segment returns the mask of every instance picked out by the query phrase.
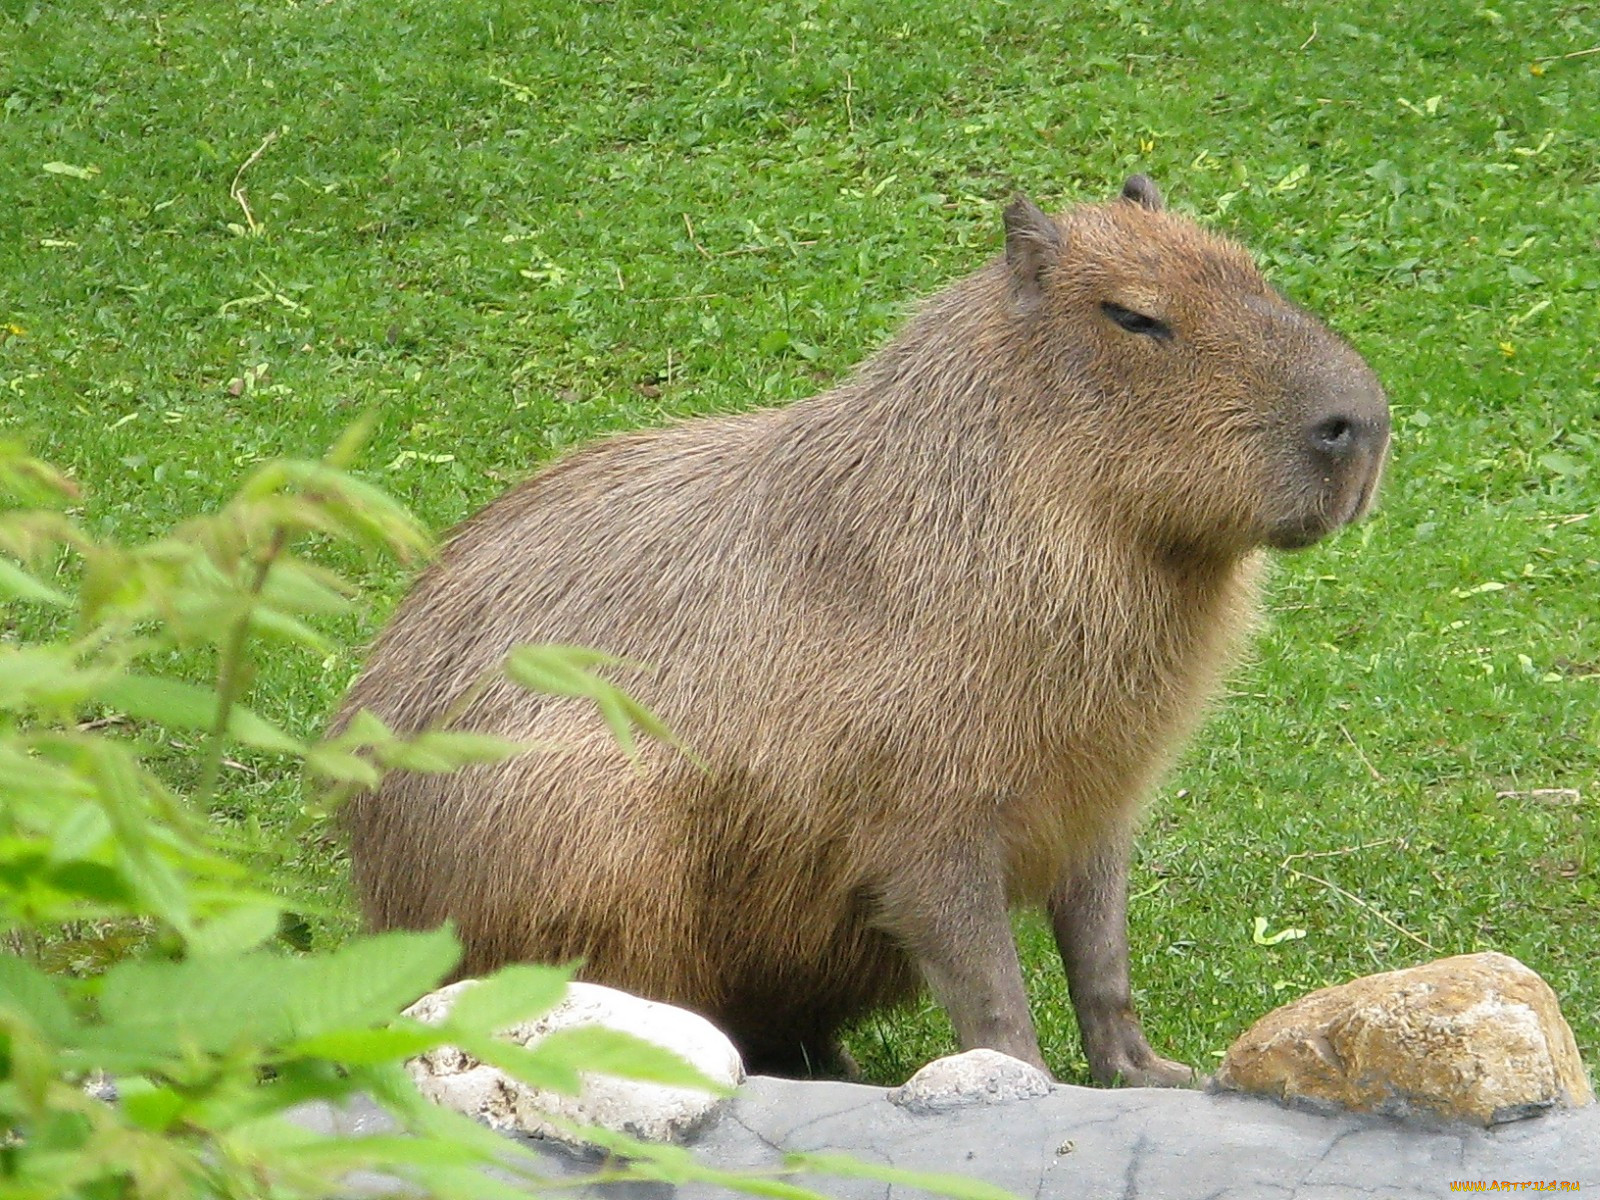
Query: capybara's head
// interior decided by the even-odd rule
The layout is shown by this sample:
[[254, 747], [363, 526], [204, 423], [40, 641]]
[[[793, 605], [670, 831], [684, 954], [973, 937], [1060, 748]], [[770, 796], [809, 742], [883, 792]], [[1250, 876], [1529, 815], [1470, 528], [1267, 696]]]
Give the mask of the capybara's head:
[[1235, 553], [1263, 544], [1284, 548], [1305, 547], [1367, 512], [1382, 472], [1391, 427], [1385, 395], [1370, 368], [1347, 343], [1268, 284], [1243, 249], [1166, 210], [1154, 184], [1135, 175], [1109, 204], [1079, 207], [1052, 219], [1020, 195], [1005, 212], [1013, 336], [1020, 336], [1031, 381], [1022, 389], [1037, 433], [1048, 440], [1054, 430], [1071, 460], [1054, 464], [1044, 447], [1031, 461], [1063, 486], [1094, 491], [1099, 511], [1114, 511], [1121, 529], [1138, 529], [1180, 553]]

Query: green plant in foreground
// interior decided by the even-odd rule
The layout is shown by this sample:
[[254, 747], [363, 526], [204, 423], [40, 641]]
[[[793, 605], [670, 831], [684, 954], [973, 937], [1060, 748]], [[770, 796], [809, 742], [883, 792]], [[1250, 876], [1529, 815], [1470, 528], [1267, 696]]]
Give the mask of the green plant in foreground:
[[[427, 535], [394, 501], [345, 472], [361, 436], [354, 433], [321, 462], [267, 462], [217, 515], [189, 520], [165, 537], [132, 549], [91, 537], [63, 511], [72, 483], [13, 444], [0, 446], [0, 611], [56, 610], [51, 637], [0, 640], [0, 929], [9, 945], [0, 957], [0, 1197], [296, 1197], [334, 1194], [350, 1171], [379, 1171], [436, 1196], [524, 1195], [541, 1182], [536, 1158], [470, 1120], [423, 1101], [401, 1067], [407, 1057], [448, 1042], [534, 1086], [572, 1093], [583, 1069], [684, 1086], [705, 1085], [699, 1074], [659, 1048], [601, 1028], [567, 1031], [528, 1049], [493, 1039], [492, 1031], [553, 1007], [570, 972], [532, 965], [507, 968], [460, 998], [446, 1023], [426, 1026], [397, 1014], [450, 973], [460, 950], [450, 930], [357, 937], [333, 952], [303, 956], [284, 951], [276, 937], [286, 909], [205, 817], [231, 745], [297, 759], [333, 793], [374, 782], [380, 769], [447, 770], [523, 751], [507, 740], [439, 728], [401, 739], [366, 713], [335, 739], [306, 745], [246, 705], [255, 646], [276, 642], [330, 651], [311, 621], [351, 606], [356, 589], [296, 550], [308, 535], [411, 558], [427, 552]], [[617, 1160], [599, 1178], [697, 1180], [767, 1195], [813, 1196], [780, 1177], [801, 1169], [880, 1177], [881, 1167], [797, 1157], [772, 1174], [737, 1176], [702, 1166], [683, 1150], [605, 1137]], [[521, 683], [594, 700], [626, 746], [633, 728], [665, 734], [646, 711], [592, 671], [610, 660], [564, 647], [522, 648], [508, 668]], [[67, 929], [88, 925], [131, 930], [128, 955], [97, 977], [65, 977], [40, 968], [41, 952]], [[395, 1119], [397, 1134], [327, 1138], [284, 1118], [295, 1105], [368, 1092]], [[151, 724], [200, 734], [198, 761], [186, 788], [154, 769], [136, 731]], [[166, 677], [162, 666], [197, 651], [211, 655], [216, 683], [206, 687]], [[899, 1181], [975, 1197], [998, 1192], [958, 1180], [898, 1175]], [[103, 1072], [115, 1079], [117, 1103], [97, 1099], [82, 1084]], [[498, 1181], [483, 1174], [489, 1164], [513, 1174]]]

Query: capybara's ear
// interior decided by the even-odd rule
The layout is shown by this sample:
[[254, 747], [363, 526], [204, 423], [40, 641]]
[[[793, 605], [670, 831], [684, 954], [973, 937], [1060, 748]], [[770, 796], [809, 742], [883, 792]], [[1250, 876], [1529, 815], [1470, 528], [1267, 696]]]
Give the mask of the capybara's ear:
[[1164, 201], [1161, 193], [1153, 181], [1143, 173], [1133, 175], [1125, 183], [1119, 196], [1122, 200], [1137, 204], [1152, 212], [1161, 211], [1164, 207]]
[[1024, 300], [1035, 300], [1043, 291], [1044, 277], [1060, 257], [1063, 247], [1061, 232], [1055, 221], [1041, 210], [1025, 195], [1017, 193], [1005, 210], [1006, 258], [1012, 272], [1016, 296]]

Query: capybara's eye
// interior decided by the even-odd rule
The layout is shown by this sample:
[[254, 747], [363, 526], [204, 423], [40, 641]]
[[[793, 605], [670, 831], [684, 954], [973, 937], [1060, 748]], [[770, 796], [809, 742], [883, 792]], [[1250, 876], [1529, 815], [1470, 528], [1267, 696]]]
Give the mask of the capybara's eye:
[[1104, 302], [1101, 306], [1104, 313], [1121, 328], [1128, 332], [1166, 340], [1172, 338], [1172, 330], [1166, 323], [1157, 318], [1146, 315], [1111, 302]]

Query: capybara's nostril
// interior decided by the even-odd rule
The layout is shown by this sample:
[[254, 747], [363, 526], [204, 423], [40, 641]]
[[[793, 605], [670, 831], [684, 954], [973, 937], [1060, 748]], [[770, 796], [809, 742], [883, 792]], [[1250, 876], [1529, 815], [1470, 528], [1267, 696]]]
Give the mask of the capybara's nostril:
[[1348, 417], [1332, 416], [1315, 423], [1308, 434], [1312, 448], [1319, 453], [1334, 458], [1348, 457], [1355, 449], [1359, 440], [1357, 423]]

